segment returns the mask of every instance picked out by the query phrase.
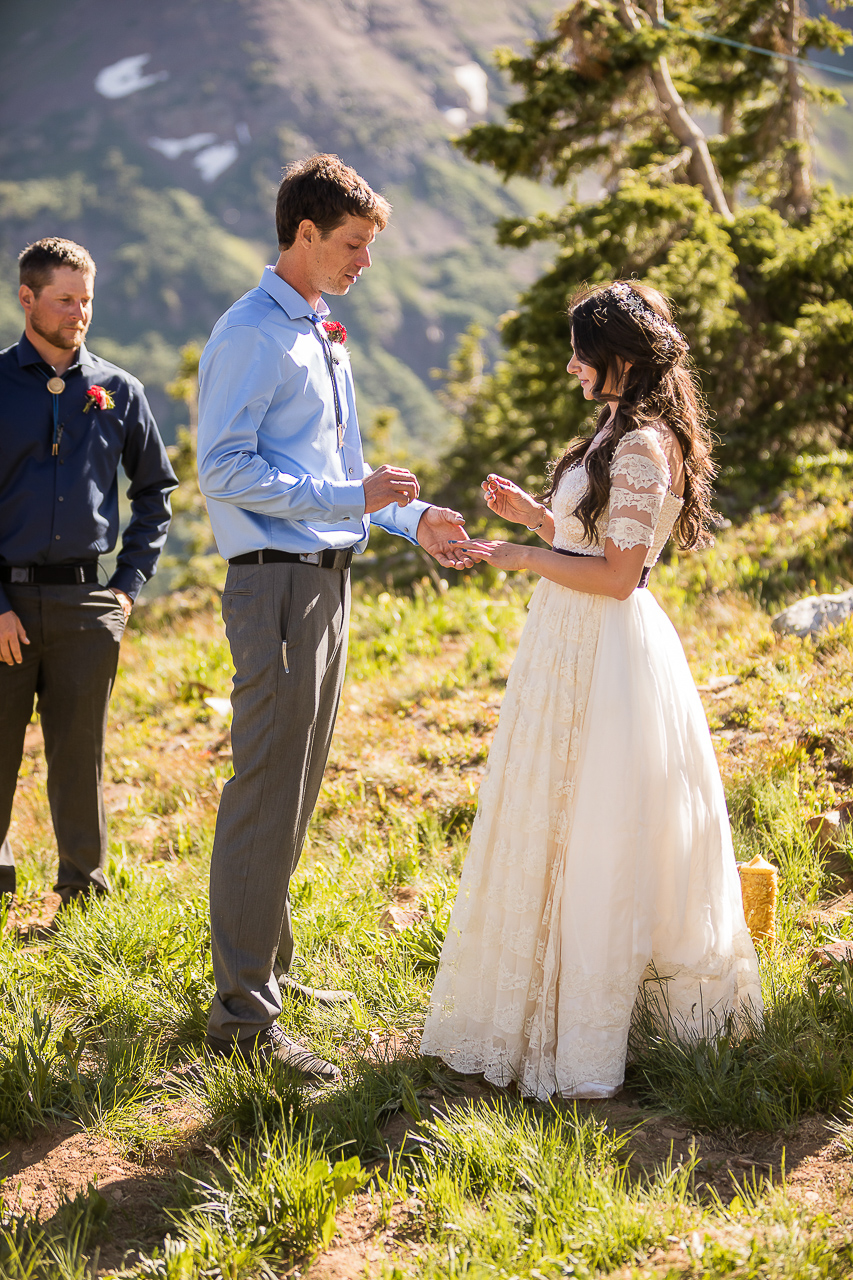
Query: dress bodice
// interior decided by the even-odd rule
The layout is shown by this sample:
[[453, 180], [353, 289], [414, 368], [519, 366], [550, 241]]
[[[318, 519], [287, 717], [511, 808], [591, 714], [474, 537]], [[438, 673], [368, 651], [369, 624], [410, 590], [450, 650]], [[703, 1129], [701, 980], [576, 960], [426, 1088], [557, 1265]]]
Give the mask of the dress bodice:
[[649, 548], [643, 565], [650, 567], [656, 562], [683, 509], [683, 500], [670, 490], [671, 471], [655, 427], [645, 427], [627, 433], [619, 442], [611, 463], [611, 491], [609, 507], [599, 518], [594, 542], [587, 541], [580, 521], [574, 513], [589, 484], [584, 464], [580, 461], [565, 471], [552, 500], [552, 512], [555, 524], [554, 548], [591, 556], [603, 556], [608, 536], [622, 550], [641, 544]]

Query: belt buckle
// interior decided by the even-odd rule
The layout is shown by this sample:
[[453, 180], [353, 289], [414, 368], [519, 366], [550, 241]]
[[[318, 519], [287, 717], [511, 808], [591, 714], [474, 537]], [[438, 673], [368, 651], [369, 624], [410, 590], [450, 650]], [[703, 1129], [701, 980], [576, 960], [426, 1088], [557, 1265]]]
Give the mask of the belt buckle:
[[29, 568], [15, 567], [11, 568], [10, 582], [13, 584], [24, 584], [30, 582], [30, 572]]
[[299, 553], [299, 561], [302, 563], [314, 565], [320, 565], [322, 561], [322, 552], [315, 552], [313, 553]]

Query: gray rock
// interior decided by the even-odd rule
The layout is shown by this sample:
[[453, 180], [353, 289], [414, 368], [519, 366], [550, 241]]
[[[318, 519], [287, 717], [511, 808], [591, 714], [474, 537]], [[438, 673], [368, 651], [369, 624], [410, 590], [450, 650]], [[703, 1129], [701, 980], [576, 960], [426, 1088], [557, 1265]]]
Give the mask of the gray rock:
[[775, 616], [771, 622], [772, 629], [779, 634], [794, 634], [801, 638], [819, 632], [844, 621], [853, 614], [853, 589], [839, 594], [812, 596], [799, 600]]

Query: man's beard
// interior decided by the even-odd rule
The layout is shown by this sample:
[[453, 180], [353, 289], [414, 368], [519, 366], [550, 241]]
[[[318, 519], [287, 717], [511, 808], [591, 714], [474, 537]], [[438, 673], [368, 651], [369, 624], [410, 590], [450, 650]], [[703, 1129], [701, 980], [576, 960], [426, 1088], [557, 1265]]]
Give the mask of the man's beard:
[[75, 330], [73, 336], [69, 336], [69, 331], [58, 328], [54, 330], [49, 330], [42, 326], [31, 311], [30, 318], [30, 324], [33, 330], [43, 339], [57, 349], [74, 350], [82, 344], [88, 330], [88, 325], [81, 330]]

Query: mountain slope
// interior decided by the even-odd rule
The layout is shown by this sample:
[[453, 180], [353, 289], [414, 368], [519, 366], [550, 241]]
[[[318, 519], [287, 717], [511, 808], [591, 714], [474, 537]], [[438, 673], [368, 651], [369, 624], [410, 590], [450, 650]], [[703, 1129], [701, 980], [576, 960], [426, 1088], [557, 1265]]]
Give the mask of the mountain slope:
[[397, 212], [377, 249], [375, 267], [334, 310], [350, 330], [364, 416], [389, 403], [402, 413], [406, 433], [435, 448], [447, 419], [435, 398], [430, 369], [445, 364], [460, 332], [476, 319], [490, 328], [534, 270], [533, 261], [495, 248], [490, 224], [500, 213], [542, 205], [548, 198], [527, 183], [509, 190], [456, 154], [449, 139], [468, 122], [499, 110], [507, 91], [489, 65], [490, 52], [497, 43], [521, 44], [545, 30], [552, 11], [548, 0], [474, 2], [338, 0], [187, 0], [176, 6], [157, 0], [135, 6], [96, 0], [37, 0], [0, 11], [0, 164], [0, 339], [12, 341], [19, 330], [14, 259], [27, 240], [48, 234], [68, 235], [87, 244], [100, 267], [92, 347], [127, 364], [145, 378], [161, 418], [176, 418], [161, 390], [173, 371], [177, 345], [204, 337], [221, 311], [256, 279], [264, 261], [274, 260], [273, 198], [283, 164], [316, 150], [336, 150], [390, 198]]
[[[555, 194], [522, 182], [505, 188], [491, 172], [465, 161], [450, 142], [468, 123], [500, 113], [512, 90], [491, 66], [491, 51], [545, 34], [556, 5], [550, 0], [159, 0], [133, 5], [114, 0], [6, 0], [0, 17], [0, 342], [14, 341], [20, 329], [15, 259], [23, 244], [46, 234], [67, 235], [88, 245], [100, 266], [92, 347], [143, 377], [168, 435], [185, 412], [165, 395], [181, 343], [204, 340], [216, 318], [275, 257], [273, 205], [282, 166], [315, 150], [336, 150], [393, 201], [395, 216], [378, 243], [374, 267], [333, 311], [348, 327], [365, 427], [378, 407], [393, 406], [402, 418], [391, 438], [408, 437], [422, 454], [436, 454], [446, 437], [449, 417], [436, 398], [432, 368], [445, 366], [460, 334], [475, 320], [487, 329], [487, 355], [496, 353], [495, 322], [544, 263], [541, 256], [496, 248], [492, 228], [495, 217], [555, 204]], [[846, 106], [816, 120], [818, 173], [848, 190], [853, 183], [853, 116]], [[852, 50], [838, 64], [851, 66]]]

